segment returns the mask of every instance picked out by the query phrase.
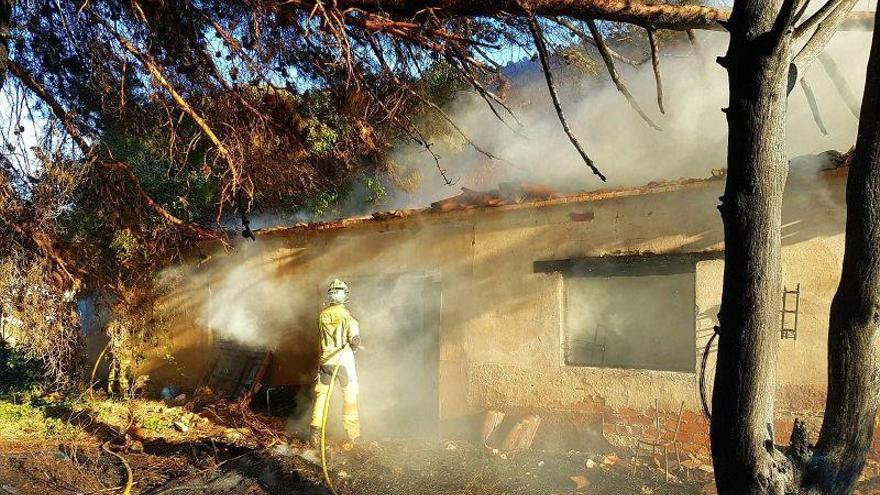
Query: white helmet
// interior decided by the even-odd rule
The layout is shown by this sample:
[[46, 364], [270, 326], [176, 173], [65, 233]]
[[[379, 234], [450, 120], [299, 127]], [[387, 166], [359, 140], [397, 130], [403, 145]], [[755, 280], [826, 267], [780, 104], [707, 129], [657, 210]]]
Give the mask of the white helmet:
[[340, 304], [347, 302], [348, 300], [349, 291], [347, 285], [342, 281], [338, 279], [334, 279], [329, 285], [327, 295], [328, 295], [328, 299], [331, 303]]

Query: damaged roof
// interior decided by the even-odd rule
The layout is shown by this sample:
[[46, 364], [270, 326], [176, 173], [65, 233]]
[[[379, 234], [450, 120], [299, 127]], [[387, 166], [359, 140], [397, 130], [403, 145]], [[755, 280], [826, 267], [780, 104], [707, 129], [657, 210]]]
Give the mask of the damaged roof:
[[258, 229], [253, 232], [258, 236], [273, 236], [296, 232], [334, 230], [362, 224], [419, 216], [424, 216], [472, 210], [495, 208], [506, 209], [533, 208], [562, 204], [598, 201], [610, 199], [678, 191], [695, 187], [722, 180], [725, 175], [724, 170], [713, 170], [713, 176], [706, 178], [698, 178], [651, 182], [643, 186], [605, 189], [568, 195], [562, 195], [549, 186], [531, 183], [515, 182], [501, 183], [498, 188], [488, 191], [477, 191], [463, 187], [460, 194], [434, 202], [427, 208], [404, 209], [376, 212], [371, 214], [328, 221], [301, 223], [291, 226], [282, 226]]
[[[603, 189], [563, 196], [550, 186], [524, 182], [507, 182], [499, 184], [499, 188], [488, 191], [477, 191], [463, 187], [460, 194], [434, 202], [427, 208], [403, 209], [377, 212], [367, 215], [351, 217], [328, 221], [301, 223], [291, 226], [281, 226], [258, 229], [253, 232], [258, 236], [272, 236], [307, 231], [335, 230], [362, 224], [374, 223], [417, 216], [439, 215], [448, 213], [495, 208], [504, 209], [535, 208], [563, 204], [589, 202], [671, 192], [697, 188], [723, 180], [726, 176], [726, 169], [713, 169], [709, 178], [682, 178], [675, 180], [649, 182], [643, 186]], [[795, 164], [802, 160], [820, 163], [819, 172], [828, 176], [846, 174], [852, 158], [852, 148], [846, 154], [831, 150], [818, 154], [794, 158], [791, 163], [794, 169], [801, 168]]]

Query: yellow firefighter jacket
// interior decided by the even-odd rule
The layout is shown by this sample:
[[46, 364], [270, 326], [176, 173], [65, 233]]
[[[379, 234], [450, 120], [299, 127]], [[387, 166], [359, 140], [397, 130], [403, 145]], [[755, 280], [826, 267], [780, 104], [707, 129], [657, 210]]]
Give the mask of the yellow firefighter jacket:
[[319, 318], [320, 341], [321, 347], [321, 363], [327, 365], [334, 365], [349, 354], [353, 355], [351, 347], [342, 350], [345, 345], [351, 342], [354, 337], [359, 336], [359, 324], [343, 304], [331, 304], [321, 311]]

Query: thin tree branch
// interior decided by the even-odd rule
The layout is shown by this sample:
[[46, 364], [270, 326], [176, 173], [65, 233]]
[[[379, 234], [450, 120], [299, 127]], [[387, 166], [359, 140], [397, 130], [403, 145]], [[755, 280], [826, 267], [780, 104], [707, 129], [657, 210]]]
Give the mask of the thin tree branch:
[[853, 115], [858, 119], [861, 105], [858, 99], [842, 74], [833, 58], [826, 52], [821, 52], [818, 57], [819, 61], [835, 87], [838, 93], [844, 101], [847, 107]]
[[658, 43], [655, 36], [655, 30], [651, 28], [646, 29], [650, 47], [652, 64], [654, 75], [657, 94], [657, 101], [660, 112], [665, 114], [663, 95], [663, 87], [660, 68], [660, 52]]
[[830, 12], [840, 4], [843, 0], [827, 0], [825, 4], [821, 7], [802, 23], [795, 28], [794, 37], [796, 40], [802, 37], [807, 32], [813, 28], [826, 18]]
[[210, 69], [211, 75], [214, 80], [223, 87], [226, 92], [232, 94], [240, 104], [244, 107], [260, 121], [265, 123], [266, 116], [253, 106], [244, 96], [238, 87], [227, 82], [217, 65], [203, 47], [199, 52], [204, 62]]
[[811, 111], [814, 121], [820, 131], [823, 135], [828, 135], [829, 133], [823, 121], [816, 97], [806, 78], [800, 78], [800, 85], [804, 93]]
[[[9, 66], [10, 72], [39, 98], [48, 105], [53, 114], [61, 123], [64, 128], [80, 149], [86, 159], [92, 158], [95, 153], [94, 147], [88, 144], [74, 121], [75, 115], [65, 110], [57, 100], [21, 66], [11, 60]], [[137, 194], [146, 205], [155, 213], [169, 223], [188, 230], [198, 238], [222, 239], [218, 234], [202, 227], [185, 221], [175, 216], [153, 199], [143, 188], [140, 182], [128, 165], [121, 162], [107, 162], [103, 160], [95, 160], [95, 165], [103, 169], [123, 174], [130, 180]]]
[[250, 55], [241, 47], [241, 43], [217, 22], [202, 11], [201, 16], [210, 23], [214, 29], [230, 47], [234, 51], [241, 56], [248, 68], [252, 73], [252, 74], [261, 78], [264, 82], [269, 83], [260, 69], [258, 65]]
[[75, 115], [64, 109], [61, 105], [41, 84], [36, 81], [32, 75], [11, 59], [8, 63], [9, 72], [19, 80], [39, 98], [47, 104], [52, 112], [62, 125], [72, 139], [86, 157], [92, 154], [92, 147], [85, 140], [81, 132], [74, 123]]
[[659, 126], [652, 121], [642, 109], [618, 74], [612, 57], [609, 51], [602, 35], [594, 21], [590, 20], [587, 25], [594, 40], [611, 78], [617, 88], [623, 95], [630, 105], [636, 112], [649, 126], [658, 131], [662, 130]]
[[505, 161], [504, 159], [484, 149], [475, 143], [439, 105], [423, 97], [409, 87], [405, 87], [406, 91], [408, 92], [417, 99], [431, 108], [445, 120], [474, 150], [492, 160]]
[[797, 24], [806, 12], [809, 7], [811, 0], [800, 0], [800, 6], [797, 10], [794, 16], [790, 22], [790, 28], [793, 34]]
[[572, 143], [584, 161], [594, 174], [598, 176], [604, 183], [608, 180], [602, 173], [595, 165], [571, 130], [566, 119], [558, 96], [554, 84], [549, 62], [549, 58], [546, 46], [543, 37], [541, 29], [534, 15], [529, 13], [527, 18], [530, 30], [535, 42], [535, 43], [551, 97], [559, 120], [564, 130]]
[[424, 97], [419, 94], [393, 74], [385, 59], [380, 46], [372, 35], [367, 35], [367, 43], [385, 72], [395, 83], [421, 102], [427, 105], [440, 115], [474, 150], [490, 159], [504, 161], [503, 159], [484, 149], [477, 145], [440, 106]]
[[135, 187], [138, 194], [142, 201], [152, 210], [170, 224], [189, 230], [196, 234], [199, 239], [216, 239], [222, 241], [222, 237], [215, 232], [185, 221], [175, 216], [169, 212], [145, 192], [141, 186], [140, 182], [130, 167], [127, 163], [117, 161], [113, 162], [97, 161], [97, 165], [106, 170], [116, 172], [127, 176]]
[[376, 39], [374, 35], [366, 35], [366, 42], [370, 47], [373, 52], [376, 59], [380, 64], [383, 71], [387, 74], [392, 74], [392, 69], [388, 64], [381, 47]]
[[175, 102], [201, 129], [206, 136], [214, 145], [218, 152], [226, 161], [231, 173], [234, 187], [238, 184], [241, 177], [240, 171], [234, 162], [229, 151], [203, 118], [196, 112], [167, 79], [158, 64], [149, 56], [143, 53], [124, 37], [104, 19], [97, 14], [93, 9], [88, 9], [89, 13], [114, 36], [120, 46], [133, 55], [150, 73], [153, 77], [172, 97]]
[[[573, 23], [566, 18], [558, 17], [553, 19], [554, 21], [565, 27], [581, 40], [582, 42], [593, 46], [597, 46], [596, 41]], [[620, 54], [606, 45], [606, 47], [613, 58], [628, 65], [638, 68], [644, 61], [636, 61]]]
[[[458, 181], [458, 179], [453, 180], [449, 178], [447, 170], [443, 168], [440, 161], [441, 157], [433, 149], [433, 144], [429, 142], [426, 137], [408, 115], [404, 114], [402, 117], [407, 125], [400, 126], [408, 136], [425, 149], [430, 154], [441, 177], [447, 186], [454, 186]], [[367, 89], [367, 93], [387, 114], [391, 114], [387, 108], [385, 102], [371, 90]]]
[[840, 26], [846, 19], [858, 0], [839, 0], [837, 6], [821, 21], [816, 29], [797, 55], [793, 57], [792, 63], [797, 69], [798, 73], [798, 77], [803, 77], [809, 67], [812, 63], [825, 48], [827, 44], [838, 30]]
[[468, 71], [458, 63], [451, 56], [447, 56], [447, 59], [471, 85], [488, 105], [490, 109], [496, 117], [510, 129], [519, 135], [519, 132], [508, 124], [507, 120], [502, 117], [493, 104], [493, 102], [502, 107], [509, 116], [518, 124], [521, 128], [523, 124], [508, 105], [497, 95], [489, 90], [475, 78], [473, 74]]
[[802, 9], [798, 9], [800, 1], [806, 2], [810, 0], [783, 0], [773, 24], [773, 28], [769, 34], [772, 40], [772, 45], [774, 53], [779, 53], [784, 46], [790, 46], [790, 36], [794, 29], [794, 25], [798, 19], [798, 15], [802, 13]]

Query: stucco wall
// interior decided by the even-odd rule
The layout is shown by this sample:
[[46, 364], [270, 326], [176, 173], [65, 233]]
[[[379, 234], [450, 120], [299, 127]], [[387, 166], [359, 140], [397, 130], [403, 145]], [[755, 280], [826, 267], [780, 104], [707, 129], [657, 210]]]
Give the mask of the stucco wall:
[[[675, 191], [640, 194], [587, 202], [560, 202], [545, 206], [470, 210], [361, 223], [343, 229], [323, 231], [301, 229], [259, 238], [258, 242], [234, 253], [214, 252], [207, 260], [169, 272], [176, 286], [166, 301], [175, 310], [174, 329], [178, 358], [174, 367], [155, 359], [147, 370], [163, 380], [175, 380], [193, 387], [212, 357], [210, 332], [204, 331], [203, 316], [216, 286], [230, 269], [249, 271], [240, 284], [244, 294], [250, 285], [271, 281], [264, 310], [279, 314], [275, 325], [283, 330], [268, 380], [270, 384], [309, 383], [316, 361], [314, 317], [320, 306], [321, 287], [330, 278], [410, 273], [429, 275], [442, 284], [439, 384], [441, 418], [452, 419], [492, 408], [511, 409], [551, 409], [605, 417], [608, 436], [624, 432], [629, 425], [648, 423], [655, 400], [672, 418], [684, 402], [687, 431], [695, 444], [704, 445], [705, 423], [701, 420], [697, 372], [665, 372], [564, 366], [563, 361], [564, 277], [560, 274], [535, 272], [534, 261], [623, 255], [720, 252], [723, 232], [716, 206], [724, 184], [720, 180], [687, 186]], [[802, 284], [798, 339], [780, 342], [777, 410], [782, 418], [821, 410], [825, 383], [825, 345], [828, 311], [842, 262], [845, 175], [805, 173], [792, 175], [786, 195], [783, 259], [786, 285]], [[720, 299], [723, 263], [719, 258], [697, 262], [695, 272], [695, 352], [700, 353], [712, 331]], [[371, 329], [363, 328], [366, 343]]]

